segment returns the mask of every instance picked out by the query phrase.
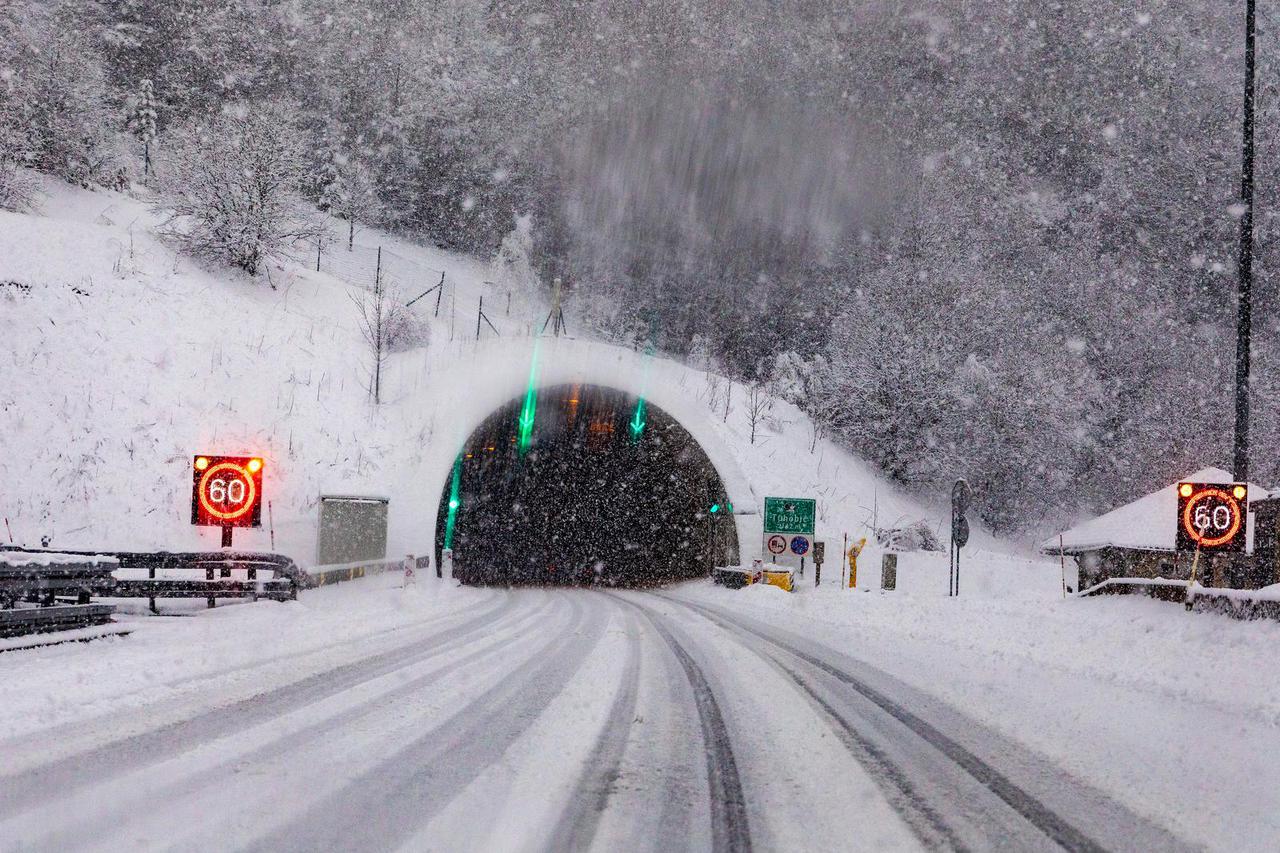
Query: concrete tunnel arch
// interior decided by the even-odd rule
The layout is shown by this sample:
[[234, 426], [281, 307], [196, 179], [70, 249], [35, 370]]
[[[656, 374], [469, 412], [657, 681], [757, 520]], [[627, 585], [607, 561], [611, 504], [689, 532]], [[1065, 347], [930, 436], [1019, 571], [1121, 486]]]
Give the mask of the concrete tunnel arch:
[[415, 553], [435, 553], [435, 534], [439, 523], [440, 497], [448, 487], [458, 453], [483, 422], [532, 387], [544, 394], [547, 389], [572, 384], [599, 386], [644, 398], [686, 430], [713, 468], [734, 511], [732, 518], [740, 560], [749, 560], [760, 537], [759, 498], [731, 450], [729, 431], [691, 389], [705, 381], [703, 372], [609, 344], [568, 339], [527, 339], [498, 341], [476, 347], [465, 354], [465, 371], [460, 364], [435, 366], [430, 382], [417, 394], [426, 438], [419, 463], [396, 473], [402, 484], [398, 493], [414, 497], [390, 507], [390, 525], [394, 540]]
[[453, 549], [453, 575], [468, 584], [601, 584], [615, 586], [650, 586], [708, 575], [712, 566], [738, 564], [740, 547], [725, 486], [704, 450], [676, 419], [642, 397], [605, 386], [578, 383], [531, 389], [487, 417], [465, 442], [439, 501], [434, 545], [437, 559], [445, 548]]

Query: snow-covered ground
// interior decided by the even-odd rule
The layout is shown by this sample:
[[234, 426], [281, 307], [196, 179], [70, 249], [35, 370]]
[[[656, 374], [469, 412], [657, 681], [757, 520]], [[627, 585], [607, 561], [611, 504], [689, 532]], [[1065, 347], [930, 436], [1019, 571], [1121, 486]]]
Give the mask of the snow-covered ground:
[[846, 591], [832, 587], [793, 596], [759, 586], [731, 594], [709, 586], [686, 587], [681, 594], [697, 601], [731, 605], [735, 610], [812, 637], [885, 670], [967, 712], [1184, 837], [1216, 849], [1266, 850], [1280, 842], [1280, 769], [1280, 681], [1268, 676], [1280, 641], [1280, 626], [1270, 622], [1242, 623], [1223, 617], [1184, 613], [1181, 607], [1141, 597], [1063, 598], [1054, 596], [993, 598], [974, 591], [955, 599], [946, 598], [944, 563], [942, 591], [927, 595]]
[[[544, 342], [542, 382], [588, 375], [651, 395], [703, 442], [732, 489], [818, 498], [818, 536], [829, 543], [823, 586], [814, 589], [811, 568], [795, 593], [686, 584], [669, 595], [457, 588], [428, 577], [404, 591], [393, 574], [304, 593], [299, 601], [183, 609], [168, 617], [123, 614], [130, 636], [0, 654], [0, 846], [37, 848], [223, 846], [472, 848], [741, 846], [780, 849], [987, 847], [996, 836], [1018, 849], [1093, 839], [1106, 848], [1169, 849], [1183, 842], [1223, 850], [1276, 849], [1280, 835], [1280, 682], [1270, 677], [1280, 626], [1195, 614], [1147, 599], [1066, 599], [1061, 566], [977, 529], [964, 557], [961, 598], [948, 599], [946, 554], [902, 554], [896, 591], [880, 591], [880, 549], [862, 553], [857, 591], [840, 588], [839, 544], [883, 526], [920, 520], [940, 530], [946, 505], [892, 488], [863, 462], [822, 440], [811, 453], [809, 424], [794, 407], [778, 402], [753, 445], [743, 406], [711, 406], [704, 372], [586, 341]], [[346, 282], [299, 262], [272, 266], [271, 285], [191, 263], [150, 232], [156, 221], [143, 200], [47, 183], [42, 216], [0, 213], [0, 333], [6, 340], [0, 389], [0, 509], [18, 541], [74, 548], [211, 548], [216, 540], [187, 523], [191, 455], [254, 450], [266, 458], [277, 548], [306, 563], [313, 555], [317, 497], [324, 492], [381, 494], [392, 499], [392, 551], [424, 551], [444, 475], [466, 432], [526, 379], [535, 344], [526, 331], [546, 312], [536, 293], [515, 300], [504, 338], [475, 343], [457, 328], [490, 287], [486, 265], [365, 231], [349, 261], [362, 269], [380, 244], [409, 267], [444, 271], [454, 289], [437, 320], [430, 299], [420, 305], [430, 344], [392, 357], [383, 407], [369, 406], [364, 385], [368, 363]], [[238, 546], [267, 548], [267, 530], [237, 533]]]
[[[955, 600], [926, 587], [889, 592], [804, 584], [792, 595], [764, 586], [734, 592], [699, 581], [658, 593], [457, 588], [428, 578], [405, 590], [393, 574], [303, 593], [298, 602], [246, 604], [169, 618], [127, 617], [129, 637], [0, 654], [6, 701], [0, 709], [0, 848], [171, 847], [191, 844], [313, 850], [325, 843], [413, 849], [522, 849], [583, 844], [599, 849], [707, 848], [715, 838], [745, 832], [758, 849], [912, 849], [923, 845], [984, 847], [998, 838], [1020, 850], [1081, 836], [1111, 849], [1269, 850], [1280, 842], [1280, 689], [1267, 677], [1280, 625], [1236, 622], [1138, 598], [1064, 599], [1049, 594], [996, 597], [979, 592], [986, 566], [973, 558], [974, 591]], [[707, 733], [707, 704], [695, 676], [703, 678], [724, 732]], [[715, 767], [731, 755], [736, 789]], [[977, 784], [974, 776], [998, 771], [1003, 783]]]

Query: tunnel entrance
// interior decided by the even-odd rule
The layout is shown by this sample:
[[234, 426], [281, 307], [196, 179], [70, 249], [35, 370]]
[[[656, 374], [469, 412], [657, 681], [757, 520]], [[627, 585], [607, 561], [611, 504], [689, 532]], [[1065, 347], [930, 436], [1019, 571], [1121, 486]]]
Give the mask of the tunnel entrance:
[[437, 559], [445, 546], [454, 549], [454, 576], [469, 584], [600, 584], [618, 586], [650, 586], [709, 574], [712, 565], [737, 564], [738, 538], [722, 482], [703, 449], [676, 420], [642, 399], [611, 388], [582, 384], [533, 390], [492, 414], [466, 441], [442, 495], [436, 534]]

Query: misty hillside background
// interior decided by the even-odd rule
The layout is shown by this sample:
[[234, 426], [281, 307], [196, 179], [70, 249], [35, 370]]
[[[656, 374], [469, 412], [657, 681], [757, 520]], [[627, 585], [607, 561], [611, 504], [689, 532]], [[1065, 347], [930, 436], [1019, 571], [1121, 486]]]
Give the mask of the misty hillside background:
[[[1112, 0], [805, 2], [698, 0], [662, 3], [344, 0], [8, 0], [0, 5], [0, 207], [39, 210], [29, 169], [87, 186], [141, 187], [181, 206], [201, 202], [187, 168], [193, 156], [233, 158], [247, 136], [280, 156], [278, 174], [314, 209], [488, 259], [532, 222], [532, 261], [544, 287], [562, 277], [575, 328], [712, 367], [806, 407], [820, 427], [905, 485], [928, 490], [968, 476], [984, 519], [997, 532], [1016, 533], [1114, 504], [1229, 456], [1243, 24], [1238, 4], [1183, 0], [1137, 4]], [[1278, 134], [1275, 10], [1261, 10], [1253, 480], [1280, 481], [1280, 328], [1276, 313]], [[281, 239], [322, 237], [303, 223]]]

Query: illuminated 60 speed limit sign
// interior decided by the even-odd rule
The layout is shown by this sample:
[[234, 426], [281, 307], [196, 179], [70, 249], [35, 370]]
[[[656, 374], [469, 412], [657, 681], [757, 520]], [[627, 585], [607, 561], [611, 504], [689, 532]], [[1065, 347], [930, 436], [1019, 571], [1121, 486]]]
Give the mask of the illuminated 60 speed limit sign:
[[1245, 551], [1247, 506], [1247, 486], [1242, 484], [1178, 483], [1177, 551], [1206, 551], [1240, 553]]
[[206, 455], [197, 455], [193, 460], [193, 483], [191, 503], [191, 519], [193, 525], [228, 527], [261, 527], [261, 519], [263, 459], [256, 457], [237, 457]]

